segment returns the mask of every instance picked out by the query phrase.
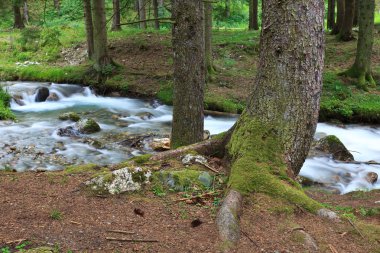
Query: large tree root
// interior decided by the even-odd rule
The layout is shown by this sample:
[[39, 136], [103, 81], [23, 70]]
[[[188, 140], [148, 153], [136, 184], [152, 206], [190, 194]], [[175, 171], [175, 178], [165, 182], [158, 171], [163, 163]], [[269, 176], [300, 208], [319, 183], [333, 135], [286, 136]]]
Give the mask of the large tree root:
[[242, 210], [242, 201], [243, 197], [240, 193], [234, 190], [230, 190], [223, 202], [222, 206], [219, 210], [216, 221], [219, 234], [220, 238], [222, 242], [222, 249], [224, 252], [228, 252], [234, 248], [237, 244], [240, 238], [240, 229], [239, 220]]

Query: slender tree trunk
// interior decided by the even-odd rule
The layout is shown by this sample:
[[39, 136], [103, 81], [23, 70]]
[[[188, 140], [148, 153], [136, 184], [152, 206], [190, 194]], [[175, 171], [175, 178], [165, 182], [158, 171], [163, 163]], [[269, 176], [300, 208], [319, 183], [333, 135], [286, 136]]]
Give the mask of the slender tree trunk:
[[217, 217], [217, 223], [220, 235], [224, 245], [233, 245], [239, 238], [238, 218], [240, 209], [241, 194], [260, 192], [298, 205], [307, 210], [316, 211], [321, 206], [307, 197], [303, 192], [298, 190], [289, 184], [285, 179], [293, 178], [298, 174], [306, 158], [317, 124], [322, 81], [324, 46], [324, 1], [314, 0], [280, 1], [276, 0], [264, 0], [263, 5], [262, 33], [260, 43], [260, 59], [255, 82], [251, 86], [250, 94], [247, 106], [237, 122], [227, 147], [232, 166], [229, 181], [229, 192]]
[[204, 55], [205, 51], [204, 30], [204, 4], [202, 0], [172, 0], [172, 13], [175, 23], [172, 30], [173, 41], [174, 67], [174, 94], [173, 123], [171, 139], [171, 145], [174, 149], [180, 146], [188, 145], [203, 140], [204, 116], [203, 114], [204, 110], [203, 105], [205, 78], [205, 68]]
[[29, 24], [29, 12], [28, 7], [27, 0], [24, 1], [23, 12], [23, 17], [26, 24]]
[[335, 26], [333, 30], [332, 29], [332, 34], [339, 34], [340, 31], [343, 23], [345, 12], [345, 0], [337, 0], [337, 18]]
[[[139, 5], [138, 9], [139, 19], [140, 21], [146, 20], [146, 13], [145, 4], [145, 0], [138, 0], [138, 7]], [[147, 23], [144, 21], [145, 22], [140, 22], [140, 28], [142, 29], [146, 29], [147, 27]]]
[[60, 13], [60, 0], [54, 0], [54, 6], [57, 12]]
[[14, 19], [14, 25], [13, 27], [17, 29], [21, 29], [25, 28], [25, 26], [23, 22], [22, 16], [21, 14], [20, 5], [19, 1], [14, 1], [13, 5]]
[[249, 30], [259, 30], [258, 19], [258, 0], [249, 0]]
[[94, 66], [95, 70], [100, 71], [104, 69], [104, 67], [112, 62], [108, 54], [107, 45], [108, 47], [107, 38], [106, 18], [105, 13], [105, 0], [92, 0], [93, 11], [92, 15], [93, 19], [94, 37], [94, 56], [93, 58], [95, 62]]
[[359, 1], [361, 0], [355, 0], [355, 8], [354, 15], [353, 26], [356, 27], [358, 26], [359, 12]]
[[160, 28], [160, 24], [158, 19], [159, 17], [159, 5], [158, 0], [153, 0], [153, 5], [154, 17], [156, 20], [154, 22], [154, 26], [156, 30], [159, 30]]
[[360, 0], [359, 3], [359, 35], [358, 40], [356, 57], [355, 62], [351, 69], [345, 73], [350, 76], [358, 79], [359, 86], [366, 88], [366, 84], [375, 86], [376, 84], [372, 76], [371, 65], [371, 60], [373, 44], [374, 36], [374, 22], [375, 0]]
[[84, 15], [86, 31], [87, 46], [88, 58], [91, 59], [93, 58], [94, 50], [94, 35], [93, 28], [92, 13], [91, 0], [83, 0], [84, 11]]
[[214, 72], [215, 71], [213, 65], [212, 44], [212, 10], [213, 8], [211, 3], [209, 2], [204, 2], [204, 13], [205, 21], [204, 19], [205, 29], [205, 60], [207, 72], [208, 76], [211, 76]]
[[328, 0], [328, 11], [327, 24], [327, 28], [331, 30], [335, 27], [335, 1], [337, 0]]
[[120, 22], [121, 18], [120, 11], [120, 0], [113, 0], [113, 12], [112, 25], [111, 30], [113, 31], [117, 31], [121, 30]]
[[340, 31], [338, 35], [338, 39], [344, 41], [349, 41], [353, 39], [354, 39], [352, 32], [353, 23], [354, 19], [355, 8], [355, 0], [345, 0], [345, 13], [342, 25]]
[[231, 0], [225, 0], [225, 17], [228, 18], [230, 17], [231, 7]]

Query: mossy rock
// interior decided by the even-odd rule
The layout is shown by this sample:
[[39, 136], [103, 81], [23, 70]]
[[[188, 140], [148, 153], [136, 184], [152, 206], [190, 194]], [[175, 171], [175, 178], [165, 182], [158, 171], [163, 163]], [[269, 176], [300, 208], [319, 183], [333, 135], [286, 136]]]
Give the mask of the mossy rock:
[[213, 178], [208, 172], [188, 169], [177, 171], [161, 171], [156, 173], [155, 176], [160, 182], [168, 187], [177, 191], [183, 191], [195, 186], [202, 188], [206, 188], [211, 187], [213, 182]]
[[347, 149], [341, 141], [334, 135], [329, 135], [319, 140], [316, 145], [316, 149], [321, 151], [332, 155], [333, 159], [341, 161], [354, 161], [354, 157], [353, 156]]
[[70, 120], [76, 122], [78, 122], [80, 120], [80, 116], [77, 113], [73, 112], [68, 112], [60, 114], [58, 118], [61, 120]]
[[81, 119], [83, 120], [79, 120], [76, 124], [76, 127], [80, 133], [85, 134], [89, 134], [99, 132], [101, 129], [99, 125], [95, 120], [91, 119]]

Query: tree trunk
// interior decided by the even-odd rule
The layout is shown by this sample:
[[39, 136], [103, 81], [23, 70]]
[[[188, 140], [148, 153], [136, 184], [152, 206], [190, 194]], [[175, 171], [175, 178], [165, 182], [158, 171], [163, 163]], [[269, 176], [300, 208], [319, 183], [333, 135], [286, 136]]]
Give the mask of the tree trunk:
[[29, 12], [28, 7], [27, 0], [24, 1], [23, 12], [23, 18], [26, 24], [29, 24]]
[[374, 86], [377, 85], [372, 76], [371, 65], [371, 61], [372, 51], [374, 36], [374, 22], [375, 0], [360, 0], [359, 3], [359, 33], [358, 40], [356, 57], [355, 62], [351, 68], [345, 73], [350, 76], [358, 79], [359, 86], [365, 88], [367, 83]]
[[333, 30], [332, 29], [332, 34], [339, 34], [340, 31], [343, 23], [345, 12], [345, 0], [337, 0], [337, 18], [335, 26]]
[[54, 0], [54, 6], [57, 12], [60, 13], [60, 1], [58, 0]]
[[335, 27], [335, 1], [337, 0], [328, 0], [328, 11], [327, 24], [327, 28], [331, 30]]
[[144, 22], [140, 22], [140, 28], [142, 29], [146, 29], [147, 27], [147, 23], [144, 21], [142, 20], [146, 20], [146, 15], [145, 4], [145, 0], [138, 0], [138, 8], [139, 20]]
[[338, 39], [342, 41], [349, 41], [353, 39], [354, 39], [352, 32], [353, 23], [354, 19], [355, 4], [355, 0], [345, 0], [345, 12], [343, 22], [340, 31], [338, 35]]
[[93, 26], [92, 15], [91, 0], [83, 0], [85, 25], [86, 29], [87, 48], [88, 58], [91, 59], [93, 58], [94, 50], [94, 37]]
[[204, 13], [205, 21], [204, 19], [205, 29], [205, 60], [207, 72], [208, 75], [212, 75], [214, 72], [212, 50], [212, 12], [213, 6], [212, 8], [212, 3], [208, 2], [204, 2]]
[[230, 4], [231, 6], [231, 0], [225, 0], [225, 18], [229, 18], [230, 16], [231, 8]]
[[13, 27], [17, 29], [21, 29], [25, 28], [22, 17], [20, 7], [20, 2], [18, 1], [14, 1], [13, 5], [14, 19], [14, 25]]
[[203, 140], [204, 116], [203, 100], [204, 96], [205, 74], [205, 68], [204, 55], [205, 51], [204, 30], [204, 8], [202, 0], [173, 0], [172, 4], [173, 18], [175, 22], [172, 29], [174, 62], [174, 79], [173, 122], [171, 140], [171, 144], [172, 148], [188, 145]]
[[258, 19], [258, 0], [249, 0], [249, 30], [259, 30]]
[[153, 7], [154, 15], [154, 19], [157, 19], [154, 22], [154, 26], [156, 30], [159, 30], [160, 28], [160, 24], [158, 19], [159, 17], [159, 7], [158, 0], [153, 0]]
[[111, 59], [108, 54], [107, 45], [108, 47], [107, 40], [106, 18], [105, 13], [105, 0], [92, 0], [93, 12], [93, 16], [92, 14], [93, 19], [94, 49], [94, 56], [93, 58], [95, 62], [94, 66], [95, 70], [99, 71], [99, 72], [103, 70], [105, 66], [111, 63]]
[[355, 8], [354, 15], [353, 26], [356, 27], [358, 26], [359, 12], [359, 1], [361, 0], [355, 0]]
[[120, 22], [121, 18], [120, 11], [120, 0], [113, 0], [113, 12], [112, 25], [111, 30], [114, 31], [120, 31], [121, 29]]
[[[260, 44], [260, 57], [256, 80], [252, 84], [247, 105], [237, 123], [227, 147], [232, 166], [229, 181], [230, 191], [227, 196], [228, 201], [224, 202], [218, 214], [217, 223], [223, 245], [232, 245], [237, 242], [239, 229], [236, 222], [238, 214], [231, 215], [232, 211], [227, 210], [239, 210], [239, 204], [235, 200], [241, 197], [236, 192], [243, 194], [260, 192], [276, 198], [283, 199], [310, 211], [316, 212], [320, 205], [306, 196], [303, 192], [288, 184], [299, 172], [307, 156], [317, 124], [320, 98], [322, 86], [323, 57], [324, 53], [324, 1], [316, 0], [283, 1], [273, 0], [265, 0], [263, 4], [263, 20]], [[231, 205], [231, 209], [223, 208]], [[230, 228], [226, 234], [226, 227]]]

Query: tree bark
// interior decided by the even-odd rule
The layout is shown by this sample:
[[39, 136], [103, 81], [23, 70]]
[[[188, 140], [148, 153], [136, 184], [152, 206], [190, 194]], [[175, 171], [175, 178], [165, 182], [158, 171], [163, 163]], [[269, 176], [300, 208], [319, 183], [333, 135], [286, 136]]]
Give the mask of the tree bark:
[[331, 30], [335, 27], [335, 1], [337, 0], [328, 0], [328, 11], [327, 24], [327, 28]]
[[24, 1], [23, 12], [23, 18], [26, 24], [29, 24], [29, 12], [28, 7], [27, 0]]
[[259, 30], [258, 19], [258, 0], [249, 0], [249, 30]]
[[338, 39], [342, 41], [349, 41], [353, 39], [354, 39], [352, 32], [353, 23], [354, 19], [355, 5], [355, 0], [345, 0], [345, 12], [343, 22], [338, 35]]
[[230, 15], [231, 11], [231, 0], [225, 0], [225, 18], [229, 18], [231, 14]]
[[57, 12], [60, 13], [60, 1], [58, 0], [54, 0], [54, 6]]
[[337, 17], [335, 26], [333, 30], [332, 29], [332, 34], [339, 34], [340, 31], [343, 23], [345, 12], [345, 0], [337, 0]]
[[355, 8], [354, 15], [353, 26], [356, 27], [358, 26], [359, 12], [359, 1], [361, 0], [355, 0]]
[[360, 87], [366, 88], [366, 83], [375, 86], [376, 84], [372, 76], [371, 65], [371, 60], [373, 44], [374, 36], [374, 22], [375, 0], [360, 0], [359, 3], [359, 33], [358, 40], [356, 57], [355, 62], [351, 68], [345, 73], [348, 75], [355, 78], [358, 78], [358, 82]]
[[[140, 21], [145, 20], [146, 20], [146, 15], [145, 4], [145, 0], [138, 0], [138, 9], [139, 19]], [[140, 28], [142, 29], [146, 29], [147, 27], [147, 23], [144, 21], [145, 22], [140, 22]]]
[[92, 15], [93, 19], [94, 49], [94, 56], [93, 58], [95, 62], [94, 65], [95, 70], [101, 72], [104, 68], [104, 67], [112, 62], [108, 54], [107, 45], [108, 47], [107, 38], [106, 20], [105, 11], [105, 0], [92, 0], [93, 11]]
[[120, 9], [120, 0], [113, 0], [113, 12], [112, 25], [111, 30], [114, 31], [120, 31], [121, 29], [120, 22], [121, 18]]
[[92, 13], [91, 0], [83, 0], [84, 11], [84, 15], [86, 31], [87, 48], [88, 58], [91, 59], [93, 58], [94, 52], [94, 35], [93, 28]]
[[171, 140], [171, 144], [172, 148], [188, 145], [203, 140], [204, 117], [203, 112], [204, 108], [203, 105], [205, 78], [205, 67], [204, 56], [205, 52], [204, 29], [204, 8], [202, 0], [173, 0], [172, 3], [173, 18], [175, 22], [172, 30], [174, 62], [174, 77], [173, 122]]
[[16, 0], [17, 1], [14, 1], [13, 5], [14, 19], [14, 23], [13, 27], [17, 29], [21, 29], [25, 28], [22, 17], [20, 7], [20, 1]]
[[154, 26], [156, 30], [159, 30], [160, 28], [160, 24], [158, 19], [159, 17], [159, 5], [158, 0], [153, 0], [153, 5], [154, 19], [157, 19], [154, 22]]
[[208, 75], [212, 75], [215, 72], [213, 64], [212, 45], [212, 10], [213, 8], [211, 3], [209, 2], [204, 2], [204, 13], [205, 21], [204, 19], [205, 29], [205, 60], [207, 72]]

